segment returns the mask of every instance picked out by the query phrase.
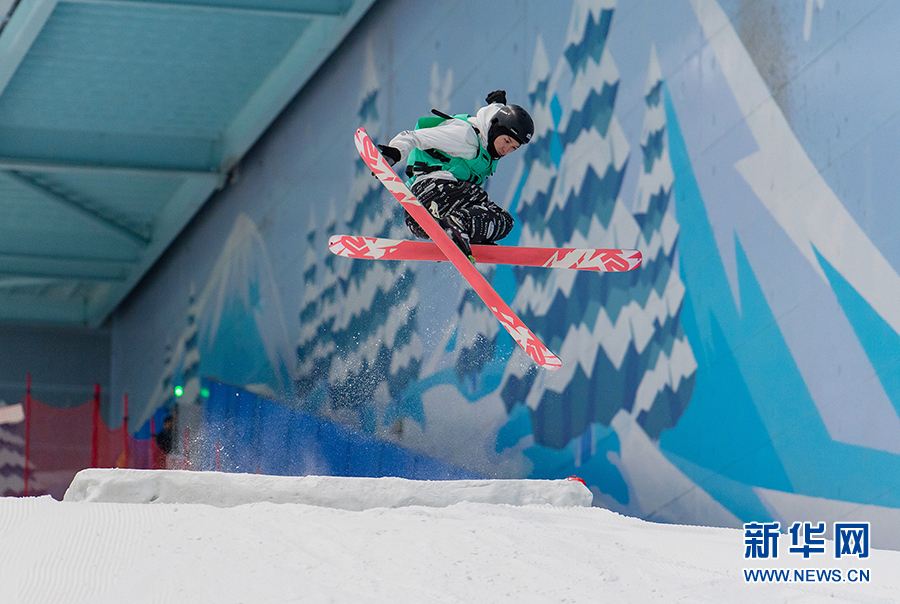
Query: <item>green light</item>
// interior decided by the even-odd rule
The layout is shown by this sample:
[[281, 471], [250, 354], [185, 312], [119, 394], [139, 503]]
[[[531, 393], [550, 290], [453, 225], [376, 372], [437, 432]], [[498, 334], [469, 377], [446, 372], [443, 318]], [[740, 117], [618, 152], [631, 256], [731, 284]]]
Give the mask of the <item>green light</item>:
[[174, 391], [176, 397], [181, 397], [183, 394], [183, 387], [179, 386], [176, 386]]
[[201, 396], [204, 398], [209, 398], [210, 394], [210, 392], [208, 388], [202, 388], [201, 391]]

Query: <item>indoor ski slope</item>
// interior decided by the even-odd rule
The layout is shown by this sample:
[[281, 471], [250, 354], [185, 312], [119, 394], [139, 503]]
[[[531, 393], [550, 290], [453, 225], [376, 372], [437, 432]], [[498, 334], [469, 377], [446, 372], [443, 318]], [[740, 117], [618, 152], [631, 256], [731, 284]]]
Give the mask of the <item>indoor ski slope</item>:
[[[419, 482], [397, 479], [303, 477], [297, 478], [188, 472], [87, 470], [77, 476], [62, 503], [49, 498], [0, 498], [0, 603], [280, 603], [295, 602], [378, 603], [683, 602], [701, 603], [814, 602], [895, 602], [900, 591], [900, 552], [873, 550], [867, 559], [781, 555], [778, 560], [744, 560], [744, 535], [742, 530], [653, 524], [589, 506], [592, 494], [577, 481], [479, 481]], [[869, 582], [747, 584], [742, 569], [750, 568], [841, 569], [845, 579], [851, 569], [869, 569]]]

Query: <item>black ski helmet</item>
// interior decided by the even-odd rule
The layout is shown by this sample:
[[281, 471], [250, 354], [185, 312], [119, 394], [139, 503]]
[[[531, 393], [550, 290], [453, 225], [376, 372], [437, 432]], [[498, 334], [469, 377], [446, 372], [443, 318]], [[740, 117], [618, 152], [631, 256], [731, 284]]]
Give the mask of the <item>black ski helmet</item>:
[[491, 125], [488, 132], [488, 149], [492, 157], [497, 157], [494, 147], [494, 142], [497, 137], [504, 134], [509, 135], [521, 145], [528, 144], [534, 132], [534, 123], [527, 111], [519, 105], [509, 104], [499, 109], [491, 120]]

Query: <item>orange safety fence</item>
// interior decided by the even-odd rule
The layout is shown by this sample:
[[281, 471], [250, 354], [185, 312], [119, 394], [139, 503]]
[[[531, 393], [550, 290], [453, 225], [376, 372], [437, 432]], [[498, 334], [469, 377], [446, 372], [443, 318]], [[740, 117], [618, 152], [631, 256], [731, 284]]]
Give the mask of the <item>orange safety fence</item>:
[[137, 459], [142, 457], [140, 451], [147, 448], [145, 444], [131, 436], [127, 431], [128, 415], [128, 399], [126, 394], [124, 400], [124, 412], [122, 425], [115, 429], [108, 428], [99, 413], [99, 391], [93, 400], [94, 412], [93, 431], [94, 437], [92, 445], [93, 455], [91, 466], [105, 468], [123, 468], [142, 467], [133, 464]]
[[86, 404], [64, 410], [42, 403], [31, 396], [29, 384], [25, 399], [25, 424], [24, 495], [51, 495], [60, 500], [77, 471], [91, 466], [91, 439], [93, 427], [92, 407]]
[[16, 420], [0, 422], [0, 496], [21, 495], [49, 495], [61, 500], [76, 472], [90, 467], [151, 469], [167, 467], [166, 455], [159, 450], [152, 432], [150, 438], [138, 439], [128, 433], [128, 405], [127, 394], [124, 400], [124, 420], [119, 427], [110, 430], [100, 414], [100, 386], [95, 386], [93, 398], [73, 408], [63, 409], [44, 404], [31, 395], [31, 380], [29, 375], [26, 382], [26, 394], [21, 405], [24, 411]]

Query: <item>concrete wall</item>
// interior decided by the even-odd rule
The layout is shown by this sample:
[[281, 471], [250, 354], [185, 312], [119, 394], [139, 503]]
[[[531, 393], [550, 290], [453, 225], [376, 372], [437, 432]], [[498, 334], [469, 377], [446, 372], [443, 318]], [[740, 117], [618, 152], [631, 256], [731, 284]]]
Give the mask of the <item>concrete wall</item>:
[[[181, 404], [203, 404], [199, 376], [211, 375], [487, 476], [584, 477], [600, 505], [654, 520], [737, 526], [748, 520], [871, 520], [876, 547], [900, 547], [900, 299], [897, 156], [900, 95], [897, 30], [900, 5], [876, 2], [728, 0], [468, 1], [433, 3], [382, 0], [351, 35], [246, 159], [235, 182], [214, 198], [112, 321], [112, 395], [131, 394], [134, 430], [182, 386]], [[407, 237], [397, 206], [359, 161], [351, 139], [360, 124], [380, 143], [434, 108], [473, 113], [497, 87], [531, 111], [538, 127], [532, 143], [503, 161], [486, 188], [493, 199], [516, 214], [517, 227], [504, 243], [543, 246], [637, 247], [645, 264], [634, 273], [612, 274], [483, 267], [496, 289], [563, 360], [564, 368], [551, 374], [532, 366], [449, 265], [352, 261], [328, 255], [327, 239], [333, 233]]]

